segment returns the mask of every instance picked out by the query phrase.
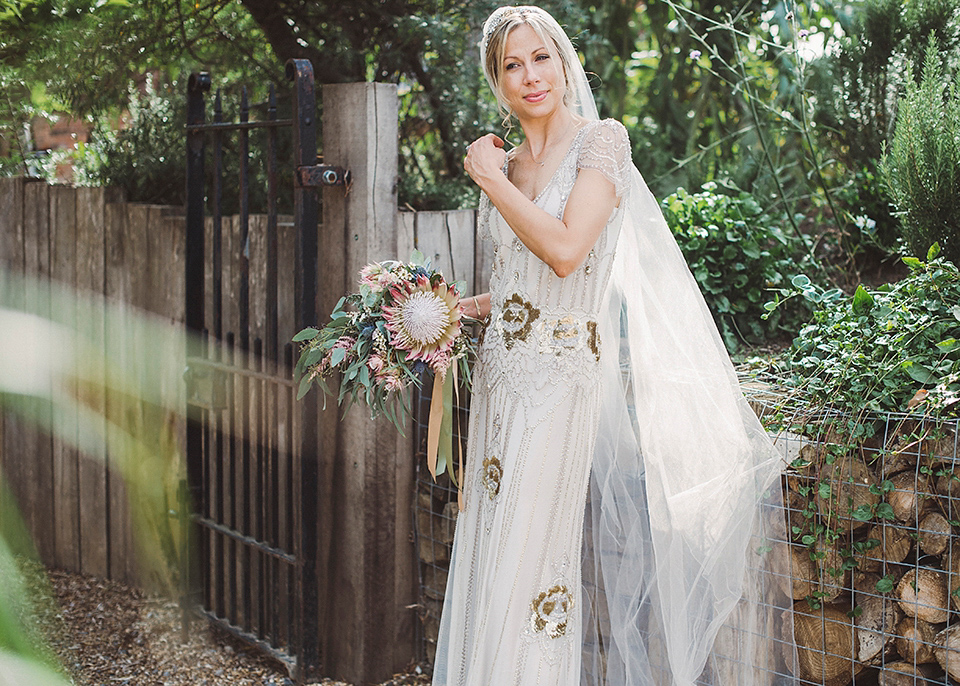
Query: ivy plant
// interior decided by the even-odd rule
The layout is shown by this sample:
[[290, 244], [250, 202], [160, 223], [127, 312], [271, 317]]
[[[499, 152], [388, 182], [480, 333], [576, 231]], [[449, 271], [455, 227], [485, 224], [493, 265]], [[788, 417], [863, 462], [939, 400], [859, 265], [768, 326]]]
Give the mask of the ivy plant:
[[855, 417], [868, 413], [901, 412], [922, 402], [929, 413], [940, 418], [957, 417], [960, 406], [960, 270], [950, 262], [938, 257], [939, 249], [935, 243], [925, 261], [914, 258], [903, 258], [911, 272], [904, 280], [869, 290], [860, 286], [851, 298], [837, 291], [824, 291], [804, 277], [794, 277], [795, 292], [816, 306], [811, 323], [800, 331], [787, 356], [787, 366], [793, 380], [813, 402]]

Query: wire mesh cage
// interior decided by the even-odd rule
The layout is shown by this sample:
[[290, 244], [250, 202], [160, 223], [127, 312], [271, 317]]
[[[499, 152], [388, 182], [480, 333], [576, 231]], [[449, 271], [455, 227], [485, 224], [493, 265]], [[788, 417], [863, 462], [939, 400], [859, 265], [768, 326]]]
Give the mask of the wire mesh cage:
[[[810, 410], [780, 393], [776, 379], [753, 375], [740, 377], [749, 402], [764, 421], [779, 426], [777, 442], [787, 465], [782, 477], [783, 507], [770, 515], [785, 521], [785, 540], [769, 540], [769, 554], [779, 556], [781, 573], [762, 580], [778, 587], [793, 603], [789, 617], [775, 617], [760, 628], [781, 645], [781, 655], [745, 655], [736, 633], [721, 631], [711, 660], [697, 684], [729, 684], [730, 665], [749, 661], [755, 684], [795, 683], [829, 686], [899, 686], [909, 684], [960, 684], [960, 536], [960, 465], [958, 461], [959, 420], [935, 420], [918, 415], [890, 413], [856, 418], [823, 410]], [[445, 474], [435, 482], [423, 466], [430, 391], [423, 391], [417, 401], [417, 443], [419, 449], [415, 527], [420, 573], [420, 657], [433, 662], [457, 513], [457, 489]], [[469, 397], [458, 407], [465, 430]], [[783, 635], [792, 622], [793, 636]]]

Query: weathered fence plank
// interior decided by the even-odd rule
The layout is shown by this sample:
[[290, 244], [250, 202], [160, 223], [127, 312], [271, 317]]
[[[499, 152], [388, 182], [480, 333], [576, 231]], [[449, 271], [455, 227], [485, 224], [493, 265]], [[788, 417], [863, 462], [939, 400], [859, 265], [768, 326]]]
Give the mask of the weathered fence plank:
[[25, 181], [20, 176], [11, 178], [0, 178], [0, 238], [0, 265], [6, 265], [9, 269], [23, 270], [23, 193]]
[[[105, 351], [107, 360], [118, 376], [132, 385], [138, 377], [135, 356], [137, 336], [132, 308], [137, 274], [135, 261], [140, 259], [135, 241], [129, 234], [132, 230], [142, 235], [147, 227], [128, 223], [128, 207], [120, 203], [110, 203], [105, 206], [105, 296], [114, 308], [110, 310], [106, 324]], [[139, 581], [134, 540], [133, 512], [130, 507], [130, 494], [125, 476], [129, 471], [127, 461], [133, 457], [115, 453], [119, 449], [113, 446], [109, 459], [112, 466], [108, 476], [109, 495], [110, 567], [112, 577], [130, 583]], [[108, 426], [108, 444], [117, 447], [125, 427], [134, 428], [127, 423], [138, 417], [138, 409], [124, 393], [108, 389], [107, 400], [107, 412], [112, 421]]]
[[[415, 615], [408, 607], [414, 603], [415, 567], [408, 563], [415, 558], [410, 541], [414, 470], [411, 439], [401, 437], [384, 418], [373, 423], [359, 407], [337, 424], [335, 410], [321, 418], [321, 504], [321, 521], [331, 522], [321, 548], [320, 570], [330, 570], [322, 583], [321, 617], [336, 620], [322, 622], [321, 648], [326, 672], [352, 682], [379, 681], [399, 669], [412, 653]], [[340, 188], [324, 189], [323, 208], [321, 307], [328, 308], [344, 293], [355, 289], [356, 272], [369, 261], [398, 257], [396, 196], [397, 162], [397, 104], [394, 85], [369, 83], [326, 85], [323, 90], [323, 124], [324, 160], [350, 169], [354, 181], [348, 195]]]
[[[0, 178], [0, 264], [0, 268], [10, 270], [9, 280], [0, 278], [0, 304], [19, 309], [23, 304], [22, 289], [12, 284], [12, 279], [23, 274], [24, 264], [23, 233], [23, 197], [24, 179], [18, 178]], [[0, 412], [0, 512], [8, 513], [22, 510], [23, 494], [20, 489], [21, 481], [21, 438], [25, 425], [22, 419], [12, 413]], [[0, 525], [6, 533], [12, 534], [14, 524], [9, 521], [0, 521]], [[19, 546], [21, 542], [13, 540], [11, 535], [11, 543]], [[12, 502], [4, 501], [8, 497]]]
[[[32, 414], [36, 416], [39, 424], [23, 432], [20, 448], [22, 452], [16, 459], [21, 461], [23, 470], [26, 516], [41, 559], [48, 563], [54, 563], [53, 460], [53, 448], [51, 434], [43, 427], [49, 427], [52, 419], [49, 405], [37, 399], [26, 400]], [[46, 318], [50, 317], [49, 296], [50, 256], [50, 186], [44, 182], [34, 181], [26, 185], [24, 191], [24, 262], [26, 273], [35, 277], [26, 283], [25, 304], [27, 311]]]
[[[60, 412], [53, 418], [53, 509], [55, 560], [58, 566], [69, 569], [80, 569], [80, 551], [78, 461], [79, 455], [76, 446], [78, 434], [78, 412], [68, 403], [62, 403]], [[69, 295], [76, 281], [76, 254], [77, 246], [76, 223], [76, 189], [56, 185], [50, 189], [50, 220], [51, 278], [65, 290], [54, 293], [52, 319], [73, 331], [77, 323], [76, 301]], [[75, 380], [68, 380], [64, 389], [54, 389], [54, 393], [63, 393], [69, 398], [77, 398], [77, 384]]]
[[[77, 286], [86, 305], [78, 313], [78, 332], [88, 340], [97, 358], [90, 364], [104, 366], [105, 324], [103, 304], [105, 251], [105, 215], [106, 191], [101, 188], [79, 188], [77, 199]], [[80, 568], [83, 572], [104, 577], [109, 577], [109, 548], [107, 458], [105, 447], [96, 447], [93, 454], [81, 454], [78, 466], [80, 493], [80, 527], [81, 533]], [[84, 400], [94, 416], [105, 416], [106, 400], [102, 393], [91, 391]], [[84, 427], [93, 434], [102, 436], [106, 435], [106, 421], [98, 421], [96, 426]]]

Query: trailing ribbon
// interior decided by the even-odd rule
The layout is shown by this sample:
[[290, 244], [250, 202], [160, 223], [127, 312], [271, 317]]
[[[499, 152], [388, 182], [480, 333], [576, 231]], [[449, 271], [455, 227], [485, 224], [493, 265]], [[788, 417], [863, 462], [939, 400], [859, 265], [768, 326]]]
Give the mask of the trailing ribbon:
[[455, 413], [454, 396], [456, 396], [456, 404], [459, 405], [458, 364], [452, 364], [452, 373], [448, 373], [443, 377], [435, 374], [431, 402], [431, 407], [428, 425], [427, 456], [428, 469], [435, 482], [438, 475], [448, 471], [451, 479], [458, 489], [458, 507], [461, 512], [464, 507], [462, 488], [463, 462], [463, 451], [461, 443], [458, 439], [459, 467], [454, 475], [452, 448], [453, 438], [453, 425]]

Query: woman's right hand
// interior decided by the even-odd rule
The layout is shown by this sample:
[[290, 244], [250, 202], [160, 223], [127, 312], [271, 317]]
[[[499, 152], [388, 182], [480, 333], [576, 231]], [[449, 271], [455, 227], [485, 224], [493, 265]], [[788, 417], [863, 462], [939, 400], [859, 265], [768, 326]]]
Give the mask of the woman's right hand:
[[494, 134], [490, 133], [478, 139], [469, 145], [467, 149], [467, 154], [464, 159], [464, 169], [481, 189], [485, 189], [485, 181], [503, 175], [502, 169], [506, 159], [505, 144], [501, 138]]

